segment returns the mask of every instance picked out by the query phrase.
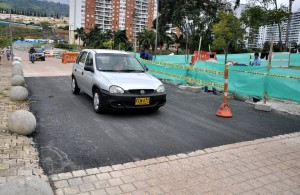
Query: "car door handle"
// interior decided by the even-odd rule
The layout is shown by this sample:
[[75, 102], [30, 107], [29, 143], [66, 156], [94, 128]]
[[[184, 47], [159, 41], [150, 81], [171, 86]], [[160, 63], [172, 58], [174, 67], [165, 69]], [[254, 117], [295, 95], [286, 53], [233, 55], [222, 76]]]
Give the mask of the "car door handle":
[[77, 70], [78, 69], [75, 69], [75, 73]]
[[82, 76], [84, 73], [85, 72], [82, 72]]

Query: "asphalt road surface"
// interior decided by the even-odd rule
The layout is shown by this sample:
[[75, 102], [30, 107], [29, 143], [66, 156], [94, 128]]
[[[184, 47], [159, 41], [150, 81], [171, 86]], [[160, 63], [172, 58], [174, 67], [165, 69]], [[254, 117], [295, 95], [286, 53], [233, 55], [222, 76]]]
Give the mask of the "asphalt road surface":
[[276, 111], [268, 112], [257, 111], [250, 104], [233, 100], [229, 101], [233, 116], [232, 118], [220, 118], [214, 115], [222, 102], [222, 97], [204, 93], [193, 93], [180, 90], [174, 85], [166, 84], [167, 94], [167, 104], [157, 112], [141, 111], [111, 111], [102, 115], [96, 114], [93, 109], [92, 99], [84, 93], [77, 95], [72, 95], [70, 85], [71, 81], [70, 77], [39, 77], [25, 78], [31, 94], [31, 109], [37, 118], [38, 123], [34, 139], [37, 143], [41, 165], [48, 175], [57, 173], [123, 163], [169, 155], [189, 152], [210, 147], [267, 137], [293, 132], [300, 130], [300, 117], [282, 113]]

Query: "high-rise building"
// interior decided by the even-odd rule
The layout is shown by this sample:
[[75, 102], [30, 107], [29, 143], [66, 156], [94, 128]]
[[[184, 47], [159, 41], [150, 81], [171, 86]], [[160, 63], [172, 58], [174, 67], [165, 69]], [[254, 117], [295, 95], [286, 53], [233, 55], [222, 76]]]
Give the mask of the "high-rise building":
[[[288, 43], [295, 42], [298, 44], [300, 44], [300, 9], [296, 12], [292, 13], [290, 25], [288, 41], [290, 42]], [[270, 42], [272, 38], [273, 33], [274, 35], [274, 43], [278, 43], [279, 41], [279, 34], [278, 25], [269, 25], [265, 27], [266, 29], [266, 36], [264, 41], [268, 41]], [[281, 34], [282, 39], [281, 39], [284, 44], [286, 37], [287, 22], [286, 22], [282, 24], [281, 29], [282, 29]]]
[[[278, 25], [270, 25], [266, 26], [260, 27], [258, 33], [255, 35], [253, 40], [251, 42], [248, 38], [245, 38], [244, 43], [247, 45], [245, 46], [251, 48], [255, 47], [258, 48], [262, 48], [265, 42], [267, 41], [271, 41], [273, 34], [274, 36], [274, 43], [278, 43], [279, 41], [279, 34]], [[290, 26], [289, 33], [289, 43], [294, 42], [295, 42], [300, 45], [300, 9], [296, 12], [292, 13]], [[284, 22], [281, 26], [281, 39], [283, 43], [285, 42], [287, 25], [287, 22]], [[241, 14], [245, 9], [247, 6], [243, 4], [241, 4], [241, 6], [236, 10], [235, 11], [235, 15], [239, 18]], [[246, 32], [246, 37], [248, 37], [251, 33], [252, 29], [247, 27]]]
[[136, 33], [141, 31], [144, 29], [151, 29], [153, 19], [155, 19], [157, 14], [157, 0], [70, 0], [70, 12], [69, 16], [70, 34], [71, 40], [74, 33], [71, 32], [78, 28], [84, 27], [85, 31], [92, 29], [95, 25], [99, 27], [102, 31], [106, 31], [110, 30], [114, 31], [121, 30], [126, 30], [127, 37], [130, 41], [133, 40], [136, 35]]

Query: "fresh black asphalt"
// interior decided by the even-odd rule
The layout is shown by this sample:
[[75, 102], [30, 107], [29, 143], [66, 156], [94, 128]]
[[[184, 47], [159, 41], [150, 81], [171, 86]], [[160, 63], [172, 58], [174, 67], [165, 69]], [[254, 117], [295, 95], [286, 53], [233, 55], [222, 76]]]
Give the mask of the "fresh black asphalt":
[[111, 111], [101, 115], [94, 113], [92, 99], [85, 94], [75, 95], [71, 94], [71, 77], [38, 77], [34, 78], [25, 78], [31, 95], [31, 110], [37, 118], [37, 132], [33, 135], [39, 151], [41, 166], [48, 175], [57, 173], [123, 163], [180, 153], [184, 153], [216, 146], [295, 132], [300, 130], [300, 117], [282, 113], [276, 111], [268, 112], [257, 111], [250, 104], [230, 99], [229, 104], [233, 114], [233, 118], [219, 118], [215, 114], [222, 101], [222, 96], [216, 96], [205, 93], [193, 93], [180, 90], [174, 85], [166, 84], [167, 94], [167, 104], [157, 112], [131, 110], [133, 111]]

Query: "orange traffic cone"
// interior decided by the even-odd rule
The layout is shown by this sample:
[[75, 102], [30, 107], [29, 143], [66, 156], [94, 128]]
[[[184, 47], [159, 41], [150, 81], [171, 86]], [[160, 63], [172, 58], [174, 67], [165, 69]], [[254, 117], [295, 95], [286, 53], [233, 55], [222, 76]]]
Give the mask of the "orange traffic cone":
[[216, 113], [217, 116], [222, 117], [228, 118], [232, 117], [232, 113], [229, 107], [226, 103], [222, 103], [222, 104], [219, 108]]

